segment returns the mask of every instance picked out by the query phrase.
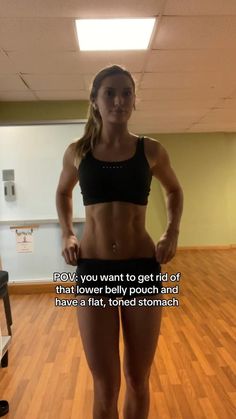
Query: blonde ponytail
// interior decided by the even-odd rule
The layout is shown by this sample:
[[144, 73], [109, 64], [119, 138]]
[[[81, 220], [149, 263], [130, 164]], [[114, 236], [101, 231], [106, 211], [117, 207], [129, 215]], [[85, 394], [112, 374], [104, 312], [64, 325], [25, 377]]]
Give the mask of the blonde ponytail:
[[97, 139], [100, 137], [102, 128], [102, 120], [98, 110], [94, 110], [94, 109], [91, 103], [89, 105], [87, 117], [88, 117], [88, 120], [85, 126], [84, 135], [76, 142], [75, 153], [76, 155], [75, 160], [75, 164], [77, 168], [78, 159], [84, 158], [88, 151], [94, 149]]

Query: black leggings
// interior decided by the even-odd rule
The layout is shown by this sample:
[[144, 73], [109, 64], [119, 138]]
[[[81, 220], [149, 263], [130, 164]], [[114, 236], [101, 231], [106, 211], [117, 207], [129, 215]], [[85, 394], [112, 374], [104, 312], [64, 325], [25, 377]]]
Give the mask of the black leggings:
[[161, 267], [160, 263], [156, 261], [155, 257], [143, 257], [141, 258], [116, 260], [104, 259], [98, 259], [82, 258], [78, 260], [78, 265], [76, 271], [76, 288], [75, 295], [108, 296], [106, 297], [113, 298], [121, 297], [128, 299], [135, 297], [142, 296], [146, 297], [159, 294], [161, 289]]

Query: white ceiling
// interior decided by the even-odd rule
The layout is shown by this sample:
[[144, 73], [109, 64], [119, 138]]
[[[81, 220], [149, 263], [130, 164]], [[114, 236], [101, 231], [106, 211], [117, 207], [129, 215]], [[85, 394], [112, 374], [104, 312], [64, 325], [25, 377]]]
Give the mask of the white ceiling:
[[[90, 82], [95, 73], [103, 67], [110, 64], [118, 64], [126, 66], [133, 74], [137, 83], [137, 98], [136, 109], [131, 118], [129, 126], [132, 131], [141, 133], [182, 132], [236, 132], [236, 0], [145, 0], [119, 0], [88, 1], [82, 0], [0, 0], [0, 101], [28, 101], [73, 100], [88, 99]], [[149, 51], [83, 52], [79, 51], [75, 29], [75, 18], [138, 17], [154, 17], [159, 18]]]

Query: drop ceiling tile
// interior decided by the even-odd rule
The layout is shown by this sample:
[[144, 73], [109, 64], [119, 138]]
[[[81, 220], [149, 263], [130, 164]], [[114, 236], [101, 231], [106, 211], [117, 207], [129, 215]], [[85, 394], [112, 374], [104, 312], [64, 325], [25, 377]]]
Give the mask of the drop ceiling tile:
[[104, 0], [98, 3], [97, 1], [93, 0], [72, 0], [68, 1], [58, 0], [33, 0], [21, 0], [20, 2], [17, 0], [1, 0], [0, 16], [3, 17], [54, 17], [67, 17], [86, 18], [109, 17], [139, 17], [152, 16], [158, 14], [160, 11], [162, 6], [163, 0], [151, 0], [144, 2], [141, 0], [129, 0], [129, 2], [121, 0], [118, 4], [116, 0]]
[[138, 100], [148, 100], [152, 101], [157, 100], [162, 101], [169, 100], [188, 100], [192, 99], [193, 101], [199, 99], [213, 99], [217, 100], [221, 98], [228, 97], [233, 97], [233, 93], [234, 89], [230, 86], [225, 87], [224, 85], [218, 85], [213, 88], [208, 89], [204, 88], [200, 89], [199, 87], [183, 88], [161, 88], [139, 89], [137, 96]]
[[211, 123], [207, 124], [199, 123], [188, 128], [188, 132], [197, 132], [201, 133], [208, 132], [236, 132], [236, 123], [230, 123], [232, 124], [226, 123], [228, 124], [218, 123]]
[[24, 93], [27, 89], [27, 88], [21, 79], [18, 75], [0, 75], [0, 92], [12, 91], [16, 90], [21, 91]]
[[225, 124], [223, 123], [236, 123], [236, 111], [232, 109], [214, 109], [209, 112], [202, 118], [201, 123], [211, 123], [213, 122]]
[[212, 16], [190, 17], [176, 17], [162, 17], [156, 36], [157, 37], [153, 40], [152, 49], [176, 49], [215, 48], [235, 48], [236, 30], [236, 16]]
[[[218, 71], [212, 72], [181, 72], [169, 73], [171, 72], [159, 73], [145, 73], [142, 79], [141, 85], [140, 87], [144, 89], [147, 88], [184, 88], [182, 89], [191, 88], [196, 88], [209, 89], [214, 88], [223, 84], [225, 87], [236, 88], [236, 82], [235, 73], [233, 69], [223, 73]], [[227, 78], [224, 77], [227, 75]]]
[[227, 95], [226, 94], [224, 98], [227, 99], [236, 99], [236, 90], [234, 90], [231, 94]]
[[155, 114], [146, 116], [142, 114], [139, 118], [137, 114], [135, 115], [137, 116], [133, 116], [130, 120], [131, 123], [138, 123], [141, 117], [144, 121], [145, 119], [145, 124], [154, 124], [154, 121], [158, 121], [168, 123], [170, 123], [174, 121], [177, 121], [182, 124], [185, 123], [190, 123], [194, 122], [203, 116], [201, 113], [197, 114], [193, 112], [184, 113], [177, 113], [179, 114], [174, 113], [160, 112], [156, 112]]
[[236, 110], [236, 98], [234, 99], [223, 99], [217, 103], [217, 105], [219, 108], [226, 109], [232, 109]]
[[73, 75], [27, 75], [23, 74], [22, 76], [26, 82], [29, 87], [34, 90], [58, 90], [56, 91], [65, 90], [72, 90], [78, 89], [76, 90], [84, 89], [83, 77], [78, 75], [79, 76]]
[[38, 18], [29, 19], [25, 18], [12, 18], [10, 19], [6, 18], [4, 19], [0, 19], [0, 31], [1, 47], [6, 51], [37, 51], [38, 53], [44, 51], [66, 51], [64, 50], [78, 51], [79, 47], [77, 41], [75, 31], [75, 25], [72, 19], [62, 19], [50, 18], [46, 19]]
[[162, 0], [149, 0], [148, 2], [144, 2], [140, 0], [129, 0], [129, 2], [122, 0], [118, 4], [116, 0], [104, 0], [98, 4], [95, 0], [86, 3], [83, 1], [83, 6], [80, 6], [78, 12], [77, 11], [78, 18], [135, 18], [152, 17], [158, 15], [162, 7]]
[[58, 91], [58, 90], [53, 91], [49, 90], [50, 91], [44, 90], [36, 90], [35, 93], [40, 100], [49, 100], [47, 101], [56, 100], [62, 101], [67, 100], [88, 100], [88, 94], [86, 91], [82, 90], [78, 90], [74, 89], [76, 90], [62, 90]]
[[112, 65], [117, 64], [124, 67], [133, 74], [133, 72], [140, 73], [144, 67], [146, 59], [146, 51], [122, 51], [106, 52], [108, 51], [92, 52], [80, 51], [79, 53], [80, 67], [82, 72], [87, 73], [96, 72], [100, 71], [103, 67]]
[[132, 114], [132, 118], [134, 118], [137, 122], [140, 118], [144, 118], [146, 121], [150, 121], [156, 118], [161, 118], [162, 120], [166, 120], [175, 118], [192, 119], [203, 117], [205, 115], [209, 112], [210, 112], [209, 109], [200, 109], [190, 110], [186, 109], [178, 110], [173, 110], [165, 111], [161, 110], [145, 112], [136, 112]]
[[4, 53], [0, 51], [0, 75], [14, 74], [18, 73], [17, 72], [14, 65], [9, 58], [9, 57], [4, 54]]
[[214, 71], [225, 70], [226, 71], [231, 68], [236, 69], [236, 49], [223, 49], [214, 48], [212, 49], [199, 49], [185, 50], [181, 49], [175, 50], [153, 50], [150, 55], [145, 70], [147, 72], [164, 72], [168, 71], [168, 73], [175, 72], [191, 72]]
[[10, 101], [17, 102], [37, 101], [37, 99], [34, 94], [34, 93], [29, 90], [23, 91], [1, 91], [0, 89], [0, 102], [6, 102]]
[[165, 99], [164, 101], [160, 101], [157, 97], [156, 101], [142, 101], [136, 105], [136, 109], [141, 112], [146, 111], [150, 112], [150, 110], [182, 110], [186, 109], [190, 110], [199, 109], [204, 109], [206, 110], [216, 105], [218, 101], [214, 99], [196, 100], [191, 99], [185, 100], [169, 100]]
[[13, 63], [15, 69], [19, 72], [31, 74], [33, 73], [40, 74], [64, 74], [68, 73], [73, 74], [80, 74], [80, 66], [79, 53], [71, 51], [51, 52], [43, 52], [37, 53], [37, 51], [21, 52], [15, 52], [10, 52], [8, 53], [10, 61]]
[[165, 15], [225, 15], [236, 15], [236, 4], [235, 0], [213, 0], [215, 1], [209, 0], [167, 0], [165, 5], [165, 9], [164, 11]]
[[10, 52], [8, 53], [10, 61], [14, 70], [22, 73], [51, 74], [63, 74], [68, 73], [73, 74], [96, 73], [106, 66], [116, 64], [123, 66], [132, 73], [135, 72], [141, 72], [144, 66], [146, 53], [142, 51], [137, 53], [124, 51], [122, 52], [118, 51], [110, 53], [106, 52], [87, 52], [81, 51], [77, 52], [69, 51], [59, 52], [40, 52], [40, 55], [35, 52]]

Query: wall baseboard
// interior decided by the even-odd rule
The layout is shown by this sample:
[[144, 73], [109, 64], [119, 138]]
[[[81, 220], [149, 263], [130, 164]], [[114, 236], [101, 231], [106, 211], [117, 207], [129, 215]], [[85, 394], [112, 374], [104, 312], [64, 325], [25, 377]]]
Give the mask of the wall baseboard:
[[[51, 293], [55, 293], [55, 294], [58, 298], [62, 298], [63, 295], [65, 297], [63, 298], [68, 298], [74, 294], [68, 294], [66, 297], [66, 294], [56, 294], [55, 290], [55, 286], [59, 284], [58, 283], [56, 284], [51, 282], [45, 283], [36, 283], [38, 284], [31, 282], [31, 283], [27, 281], [27, 283], [15, 284], [17, 283], [11, 284], [9, 281], [8, 285], [9, 295], [16, 294], [32, 294]], [[75, 283], [65, 284], [60, 284], [66, 287], [71, 287]]]
[[177, 249], [177, 253], [178, 251], [195, 250], [230, 250], [234, 248], [236, 248], [236, 244], [232, 244], [228, 245], [209, 245], [201, 246], [179, 246]]

